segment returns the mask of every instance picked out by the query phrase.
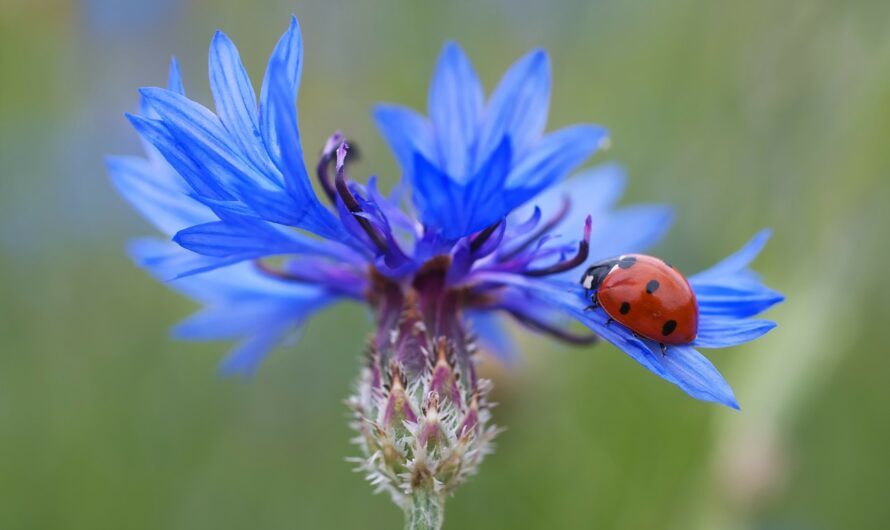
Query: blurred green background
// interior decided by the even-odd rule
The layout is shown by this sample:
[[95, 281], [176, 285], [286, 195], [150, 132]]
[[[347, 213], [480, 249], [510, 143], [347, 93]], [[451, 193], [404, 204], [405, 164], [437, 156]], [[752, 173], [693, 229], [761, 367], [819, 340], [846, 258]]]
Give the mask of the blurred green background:
[[327, 135], [340, 127], [363, 148], [357, 174], [377, 170], [391, 184], [397, 169], [369, 118], [371, 104], [387, 99], [423, 108], [433, 63], [444, 40], [459, 39], [490, 90], [508, 64], [532, 47], [544, 46], [552, 55], [554, 84], [550, 129], [585, 120], [609, 126], [614, 147], [597, 159], [624, 162], [631, 177], [626, 201], [670, 202], [678, 207], [676, 226], [656, 251], [692, 273], [741, 246], [758, 228], [772, 226], [776, 234], [755, 267], [789, 300], [769, 314], [781, 327], [753, 345], [708, 353], [733, 386], [743, 408], [740, 413], [690, 399], [609, 346], [576, 350], [520, 334], [524, 361], [512, 371], [487, 363], [485, 371], [496, 380], [497, 422], [508, 427], [481, 473], [448, 502], [446, 529], [829, 529], [886, 528], [890, 519], [890, 341], [888, 335], [890, 196], [890, 3], [878, 1], [529, 1], [233, 2], [154, 0], [0, 0], [0, 529], [399, 529], [402, 516], [386, 497], [376, 496], [343, 458], [355, 454], [342, 400], [351, 387], [366, 328], [344, 333], [342, 321], [367, 322], [362, 308], [342, 305], [312, 322], [299, 345], [280, 349], [250, 381], [219, 379], [215, 365], [229, 345], [172, 342], [166, 329], [196, 306], [161, 286], [127, 261], [124, 240], [153, 231], [113, 193], [103, 169], [104, 153], [137, 154], [140, 148], [122, 113], [136, 108], [138, 86], [163, 84], [169, 55], [179, 56], [191, 96], [209, 104], [205, 55], [213, 29], [222, 28], [237, 42], [249, 72], [258, 80], [272, 47], [294, 11], [300, 17], [307, 51], [299, 105], [306, 153], [317, 153]]

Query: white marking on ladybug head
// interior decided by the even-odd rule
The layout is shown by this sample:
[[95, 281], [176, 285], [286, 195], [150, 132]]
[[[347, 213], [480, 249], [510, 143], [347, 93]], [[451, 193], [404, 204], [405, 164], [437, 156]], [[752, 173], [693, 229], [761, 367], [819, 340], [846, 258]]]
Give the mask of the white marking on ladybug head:
[[582, 281], [582, 286], [586, 289], [592, 289], [593, 282], [594, 278], [594, 276], [590, 274], [586, 274], [588, 275], [585, 275]]

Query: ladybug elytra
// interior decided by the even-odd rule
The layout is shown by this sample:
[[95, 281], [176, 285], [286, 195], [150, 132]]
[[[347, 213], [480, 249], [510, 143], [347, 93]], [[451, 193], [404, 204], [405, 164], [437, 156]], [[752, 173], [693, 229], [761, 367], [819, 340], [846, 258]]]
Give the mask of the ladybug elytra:
[[664, 354], [667, 345], [678, 345], [691, 343], [696, 337], [698, 329], [698, 306], [693, 290], [684, 276], [670, 265], [660, 259], [640, 254], [629, 254], [600, 262], [588, 268], [581, 280], [581, 284], [588, 292], [595, 291], [591, 297], [591, 309], [601, 307], [610, 317], [609, 322], [614, 320], [631, 330], [635, 335], [644, 337], [660, 343]]

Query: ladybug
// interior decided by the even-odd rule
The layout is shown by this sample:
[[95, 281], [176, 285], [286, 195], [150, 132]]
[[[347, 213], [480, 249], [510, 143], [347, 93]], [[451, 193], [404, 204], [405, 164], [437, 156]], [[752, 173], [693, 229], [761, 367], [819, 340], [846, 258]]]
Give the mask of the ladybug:
[[679, 345], [691, 343], [696, 337], [698, 329], [698, 305], [693, 291], [686, 278], [669, 264], [652, 256], [637, 254], [629, 254], [597, 263], [587, 269], [581, 280], [581, 284], [589, 294], [594, 291], [589, 309], [602, 308], [610, 318], [606, 324], [616, 321], [631, 330], [635, 336], [650, 339], [659, 343], [663, 354], [666, 353], [666, 345]]

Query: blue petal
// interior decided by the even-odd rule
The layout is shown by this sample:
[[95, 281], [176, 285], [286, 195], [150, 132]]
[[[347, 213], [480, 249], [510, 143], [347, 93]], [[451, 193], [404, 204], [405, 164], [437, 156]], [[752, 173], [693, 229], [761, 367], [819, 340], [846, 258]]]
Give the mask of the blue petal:
[[[282, 280], [263, 273], [252, 263], [239, 263], [228, 267], [218, 268], [202, 274], [185, 277], [168, 283], [170, 287], [196, 300], [209, 305], [235, 303], [263, 298], [272, 301], [280, 299], [292, 299], [298, 302], [308, 297], [313, 298], [319, 295], [321, 288]], [[196, 255], [172, 243], [168, 246], [182, 254]]]
[[657, 353], [658, 359], [666, 371], [680, 388], [693, 397], [702, 400], [716, 402], [737, 410], [740, 408], [731, 388], [710, 361], [690, 346], [670, 346], [666, 354]]
[[460, 186], [449, 178], [446, 174], [420, 153], [416, 153], [413, 164], [413, 189], [412, 198], [424, 223], [442, 230], [448, 229], [448, 224], [454, 224], [453, 232], [460, 232], [461, 223], [460, 217], [461, 209], [455, 209], [455, 204], [462, 200], [462, 190]]
[[757, 315], [785, 299], [783, 295], [764, 286], [758, 282], [726, 282], [720, 283], [716, 282], [706, 284], [698, 281], [691, 284], [695, 293], [701, 315], [743, 318]]
[[224, 258], [254, 259], [265, 256], [288, 254], [332, 254], [331, 245], [325, 241], [310, 238], [302, 234], [263, 221], [241, 218], [228, 218], [222, 221], [211, 222], [189, 227], [177, 233], [173, 240], [184, 248], [202, 255]]
[[209, 58], [209, 80], [219, 119], [234, 140], [243, 155], [258, 168], [264, 168], [267, 164], [267, 157], [260, 133], [258, 122], [256, 96], [247, 73], [243, 66], [237, 49], [232, 41], [221, 31], [217, 31], [210, 45]]
[[[302, 290], [288, 292], [284, 295], [275, 295], [260, 291], [255, 292], [246, 297], [242, 291], [232, 291], [232, 297], [213, 303], [179, 323], [173, 330], [175, 338], [190, 340], [229, 340], [245, 336], [261, 334], [271, 329], [283, 326], [293, 327], [331, 303], [335, 298], [322, 289], [304, 286]], [[179, 281], [187, 282], [192, 278]]]
[[293, 99], [289, 93], [287, 65], [282, 62], [270, 66], [269, 74], [267, 78], [269, 107], [274, 109], [274, 126], [281, 156], [281, 169], [285, 176], [286, 189], [292, 200], [282, 201], [281, 205], [290, 208], [292, 217], [288, 224], [306, 229], [326, 238], [344, 241], [350, 239], [343, 227], [334, 214], [321, 204], [311, 185], [304, 163], [297, 122], [297, 111]]
[[618, 347], [652, 372], [673, 383], [694, 398], [719, 403], [735, 409], [739, 407], [731, 388], [711, 362], [690, 346], [668, 346], [667, 354], [662, 354], [659, 346], [656, 342], [634, 338], [630, 330], [616, 323], [609, 325], [603, 320], [609, 317], [601, 310], [587, 312], [577, 309], [587, 302], [583, 289], [573, 285], [576, 299], [573, 304], [569, 297], [567, 307], [578, 320], [593, 331]]
[[551, 86], [549, 58], [544, 50], [537, 50], [530, 53], [515, 63], [505, 74], [491, 98], [485, 112], [476, 155], [476, 168], [480, 166], [499, 145], [505, 136], [511, 137], [513, 142], [512, 148], [514, 153], [522, 153], [542, 135], [547, 119]]
[[[175, 56], [171, 58], [168, 70], [168, 76], [167, 89], [171, 91], [184, 96], [185, 91], [180, 70], [179, 64]], [[151, 119], [157, 119], [158, 116], [145, 100], [145, 98], [140, 97], [140, 116]]]
[[761, 251], [771, 236], [771, 230], [765, 229], [756, 234], [749, 242], [738, 251], [710, 268], [689, 278], [691, 283], [698, 281], [702, 283], [717, 279], [723, 279], [724, 277], [742, 274], [745, 278], [750, 279], [754, 278], [749, 274], [746, 274], [745, 269], [750, 262], [754, 260]]
[[768, 229], [759, 233], [740, 250], [704, 272], [691, 276], [689, 280], [698, 301], [700, 314], [707, 316], [717, 316], [741, 318], [753, 316], [784, 300], [783, 295], [764, 286], [757, 275], [746, 267], [762, 249], [771, 234]]
[[164, 158], [187, 183], [201, 196], [219, 200], [229, 200], [232, 196], [211, 175], [196, 165], [161, 121], [148, 119], [138, 116], [127, 114], [128, 119], [140, 135], [144, 139], [160, 152]]
[[258, 297], [252, 300], [240, 300], [236, 303], [226, 303], [209, 306], [189, 316], [174, 327], [172, 331], [174, 337], [183, 340], [203, 341], [216, 340], [233, 340], [244, 336], [259, 334], [268, 329], [290, 319], [281, 317], [292, 313], [294, 304], [292, 300], [267, 297]]
[[260, 334], [254, 335], [243, 341], [222, 360], [219, 367], [220, 373], [224, 376], [232, 376], [236, 375], [249, 376], [255, 373], [260, 363], [266, 358], [273, 348], [281, 342], [292, 328], [288, 326], [271, 328]]
[[757, 339], [776, 327], [775, 323], [769, 320], [724, 318], [702, 315], [699, 320], [698, 334], [692, 346], [703, 348], [719, 348], [735, 346]]
[[374, 110], [374, 119], [383, 136], [389, 145], [401, 167], [404, 174], [410, 176], [415, 172], [414, 165], [414, 159], [417, 154], [432, 162], [436, 160], [432, 129], [425, 117], [410, 109], [393, 105], [377, 105]]
[[465, 218], [464, 225], [458, 231], [448, 230], [443, 231], [446, 237], [461, 237], [481, 230], [506, 217], [515, 205], [511, 203], [504, 189], [512, 158], [512, 152], [510, 139], [506, 137], [492, 154], [490, 158], [467, 183], [463, 191], [463, 197], [461, 201], [454, 204], [455, 209], [450, 212], [441, 212], [445, 215], [454, 216], [455, 211], [461, 211]]
[[196, 276], [181, 279], [170, 284], [175, 288], [212, 305], [181, 323], [174, 331], [176, 336], [187, 339], [206, 340], [244, 338], [241, 344], [222, 361], [220, 368], [224, 375], [240, 374], [247, 375], [251, 374], [274, 346], [316, 312], [333, 301], [334, 297], [320, 289], [305, 287], [295, 293], [293, 286], [279, 283], [275, 291], [269, 292], [261, 282], [271, 280], [250, 278], [257, 274], [238, 265]]
[[182, 248], [172, 243], [155, 238], [140, 238], [129, 242], [128, 251], [131, 258], [137, 265], [148, 270], [161, 281], [169, 281], [216, 269], [239, 261], [238, 259], [211, 257], [193, 253]]
[[297, 109], [287, 83], [287, 76], [286, 67], [282, 62], [270, 65], [266, 78], [267, 98], [267, 108], [273, 111], [274, 119], [272, 125], [275, 131], [276, 145], [281, 155], [280, 164], [285, 180], [286, 188], [296, 196], [318, 202], [317, 198], [312, 191], [308, 173], [303, 160], [303, 152], [298, 125]]
[[575, 125], [549, 134], [535, 144], [529, 153], [518, 161], [507, 180], [508, 187], [528, 189], [534, 195], [562, 179], [591, 156], [607, 139], [607, 131], [603, 127], [588, 125]]
[[[260, 129], [269, 154], [276, 163], [281, 167], [281, 145], [277, 137], [278, 131], [275, 125], [276, 121], [275, 113], [277, 112], [270, 100], [270, 93], [273, 76], [284, 76], [283, 82], [285, 94], [289, 104], [293, 106], [296, 100], [301, 75], [303, 48], [301, 32], [296, 17], [292, 16], [289, 28], [281, 38], [270, 56], [261, 92], [260, 103]], [[275, 84], [281, 84], [282, 80], [276, 80]], [[279, 72], [273, 73], [276, 68]]]
[[[226, 374], [237, 373], [248, 374], [254, 371], [261, 360], [287, 333], [297, 328], [318, 311], [339, 298], [322, 288], [279, 281], [263, 274], [250, 264], [239, 264], [184, 278], [168, 283], [173, 288], [209, 306], [187, 319], [174, 329], [174, 333], [181, 338], [206, 340], [242, 338], [243, 342], [222, 362], [221, 370]], [[144, 240], [135, 245], [146, 256], [150, 254], [210, 259], [193, 253], [171, 244], [154, 240]], [[160, 272], [153, 268], [152, 273]]]
[[509, 211], [503, 187], [508, 172], [511, 155], [509, 137], [505, 139], [484, 166], [464, 185], [456, 182], [418, 153], [415, 158], [414, 191], [413, 198], [424, 223], [439, 229], [445, 238], [454, 240], [481, 230], [505, 217]]
[[712, 364], [692, 347], [684, 346], [669, 346], [666, 354], [662, 354], [659, 345], [652, 341], [636, 339], [626, 327], [616, 323], [607, 324], [608, 316], [601, 310], [587, 312], [578, 309], [586, 300], [582, 289], [569, 312], [583, 324], [600, 336], [616, 346], [653, 373], [676, 385], [689, 395], [695, 398], [719, 403], [735, 409], [739, 408], [730, 386]]
[[273, 191], [263, 190], [256, 190], [252, 193], [249, 187], [238, 187], [239, 201], [213, 201], [209, 200], [203, 201], [217, 210], [224, 210], [226, 213], [250, 217], [257, 217], [265, 221], [309, 230], [313, 222], [306, 222], [312, 208], [310, 200], [302, 203], [294, 198], [292, 194], [284, 190]]
[[167, 88], [171, 91], [184, 96], [185, 94], [185, 90], [178, 62], [176, 58], [172, 56], [169, 67]]
[[134, 157], [108, 157], [106, 163], [112, 182], [124, 198], [160, 231], [171, 236], [185, 227], [210, 221], [215, 217], [209, 208], [188, 196], [185, 183], [178, 175], [168, 168], [159, 168], [151, 165], [146, 160]]
[[280, 186], [280, 175], [260, 172], [232, 148], [234, 142], [230, 134], [225, 130], [217, 117], [204, 107], [174, 92], [158, 88], [144, 88], [139, 91], [146, 100], [159, 115], [178, 144], [201, 169], [212, 174], [232, 191], [237, 190], [239, 186], [254, 189], [275, 189]]
[[581, 308], [586, 301], [582, 289], [575, 294], [575, 301], [567, 300], [570, 305], [565, 307], [569, 313], [599, 336], [610, 342], [653, 373], [676, 385], [690, 396], [699, 399], [719, 403], [735, 409], [740, 408], [730, 387], [723, 377], [707, 359], [691, 347], [669, 346], [666, 354], [662, 354], [659, 345], [651, 341], [638, 339], [625, 327], [615, 323], [607, 324], [608, 316], [601, 310], [586, 312]]
[[675, 384], [680, 385], [678, 381], [671, 377], [665, 367], [660, 361], [660, 351], [657, 355], [646, 342], [633, 336], [626, 328], [613, 322], [609, 324], [609, 318], [604, 311], [587, 311], [583, 309], [589, 304], [589, 300], [575, 284], [545, 282], [561, 290], [559, 298], [554, 299], [568, 315], [576, 319], [602, 338], [613, 344], [650, 371], [663, 378]]
[[439, 160], [446, 173], [456, 180], [461, 181], [469, 174], [469, 165], [472, 153], [471, 148], [475, 141], [483, 105], [483, 93], [481, 84], [468, 59], [456, 43], [448, 43], [440, 55], [429, 93], [428, 112], [436, 133], [439, 150]]

